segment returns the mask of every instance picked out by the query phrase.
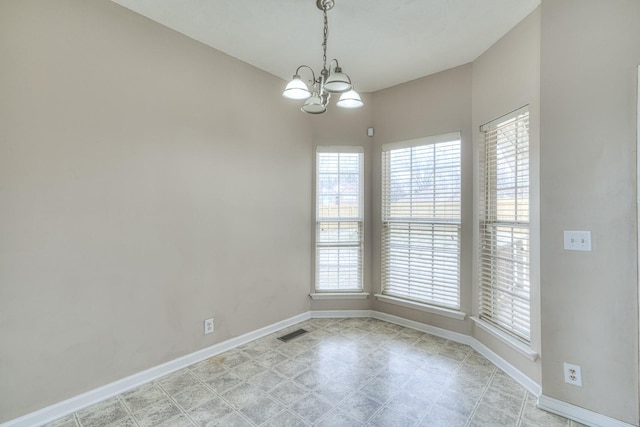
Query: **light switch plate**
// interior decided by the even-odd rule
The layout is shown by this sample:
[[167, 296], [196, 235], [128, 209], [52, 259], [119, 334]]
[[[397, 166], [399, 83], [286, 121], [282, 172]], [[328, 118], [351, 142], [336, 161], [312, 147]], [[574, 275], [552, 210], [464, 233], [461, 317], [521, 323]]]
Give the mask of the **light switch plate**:
[[564, 250], [581, 251], [591, 251], [591, 231], [564, 231]]

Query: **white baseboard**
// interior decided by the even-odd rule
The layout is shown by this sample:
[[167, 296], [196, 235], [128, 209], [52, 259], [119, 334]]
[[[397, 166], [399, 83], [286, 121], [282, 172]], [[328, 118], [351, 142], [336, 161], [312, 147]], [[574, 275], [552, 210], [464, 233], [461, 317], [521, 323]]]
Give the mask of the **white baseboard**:
[[366, 299], [369, 297], [369, 293], [363, 292], [321, 292], [317, 293], [310, 293], [309, 296], [314, 300], [345, 300], [362, 299]]
[[371, 317], [380, 320], [414, 329], [447, 339], [460, 343], [469, 344], [468, 340], [472, 337], [466, 335], [444, 329], [419, 322], [377, 311], [372, 311]]
[[313, 318], [364, 318], [371, 317], [372, 310], [318, 310], [310, 312], [310, 317]]
[[419, 311], [426, 312], [458, 320], [464, 320], [467, 316], [467, 314], [458, 310], [444, 308], [422, 303], [411, 301], [401, 298], [391, 296], [384, 294], [374, 294], [375, 298], [380, 301], [391, 304], [393, 304]]
[[594, 427], [634, 427], [633, 425], [589, 410], [584, 408], [573, 405], [544, 395], [539, 395], [537, 407], [547, 411], [576, 421], [583, 424]]
[[287, 327], [306, 320], [310, 319], [310, 312], [304, 313], [214, 345], [135, 374], [42, 409], [4, 423], [0, 427], [27, 427], [41, 425], [55, 420], [94, 404], [122, 393], [196, 363], [270, 334]]
[[480, 342], [474, 338], [471, 338], [471, 347], [475, 349], [479, 353], [489, 360], [526, 389], [532, 394], [538, 398], [541, 394], [541, 386], [505, 360]]

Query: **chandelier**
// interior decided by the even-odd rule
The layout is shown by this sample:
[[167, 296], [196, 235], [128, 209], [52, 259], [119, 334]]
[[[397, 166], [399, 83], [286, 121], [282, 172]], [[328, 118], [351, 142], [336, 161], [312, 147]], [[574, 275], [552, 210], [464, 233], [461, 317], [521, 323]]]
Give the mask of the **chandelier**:
[[[336, 106], [344, 108], [358, 108], [364, 105], [359, 95], [353, 88], [350, 77], [342, 71], [336, 59], [332, 59], [327, 68], [327, 55], [328, 23], [327, 12], [333, 8], [335, 0], [317, 0], [316, 5], [323, 13], [324, 20], [323, 35], [323, 67], [318, 77], [309, 65], [300, 65], [282, 93], [285, 98], [297, 100], [306, 100], [300, 110], [310, 114], [320, 114], [325, 113], [331, 94], [341, 94]], [[301, 79], [300, 72], [304, 68], [311, 72], [312, 79], [307, 83]]]

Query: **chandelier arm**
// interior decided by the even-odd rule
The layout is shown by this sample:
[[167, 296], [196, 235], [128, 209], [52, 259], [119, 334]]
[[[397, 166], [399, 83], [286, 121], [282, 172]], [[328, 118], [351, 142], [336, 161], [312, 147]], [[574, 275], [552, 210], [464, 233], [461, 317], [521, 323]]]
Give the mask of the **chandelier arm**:
[[330, 61], [329, 66], [329, 72], [331, 72], [332, 68], [335, 62], [335, 67], [333, 67], [334, 70], [338, 68], [340, 68], [339, 65], [338, 60], [335, 58], [334, 58]]
[[310, 70], [310, 71], [312, 75], [312, 80], [309, 82], [313, 85], [315, 85], [316, 81], [316, 77], [314, 71], [310, 66], [306, 65], [302, 64], [304, 65], [300, 65], [296, 70], [296, 75], [299, 75], [302, 68], [306, 68], [306, 69]]
[[[329, 67], [329, 73], [331, 73], [332, 69], [333, 68], [331, 68], [335, 61], [335, 66], [333, 69], [333, 71], [342, 73], [342, 71], [336, 58], [335, 58], [331, 60]], [[344, 74], [344, 78], [345, 76], [349, 83], [350, 84], [352, 84], [351, 77], [346, 74]]]

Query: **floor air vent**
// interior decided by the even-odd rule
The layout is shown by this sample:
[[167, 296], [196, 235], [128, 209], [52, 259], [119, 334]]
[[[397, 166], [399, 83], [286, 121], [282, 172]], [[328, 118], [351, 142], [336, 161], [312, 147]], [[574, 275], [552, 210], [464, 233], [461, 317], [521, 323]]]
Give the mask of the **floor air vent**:
[[303, 329], [299, 329], [297, 330], [277, 338], [279, 340], [285, 342], [287, 342], [295, 338], [308, 332], [309, 331], [307, 331]]

